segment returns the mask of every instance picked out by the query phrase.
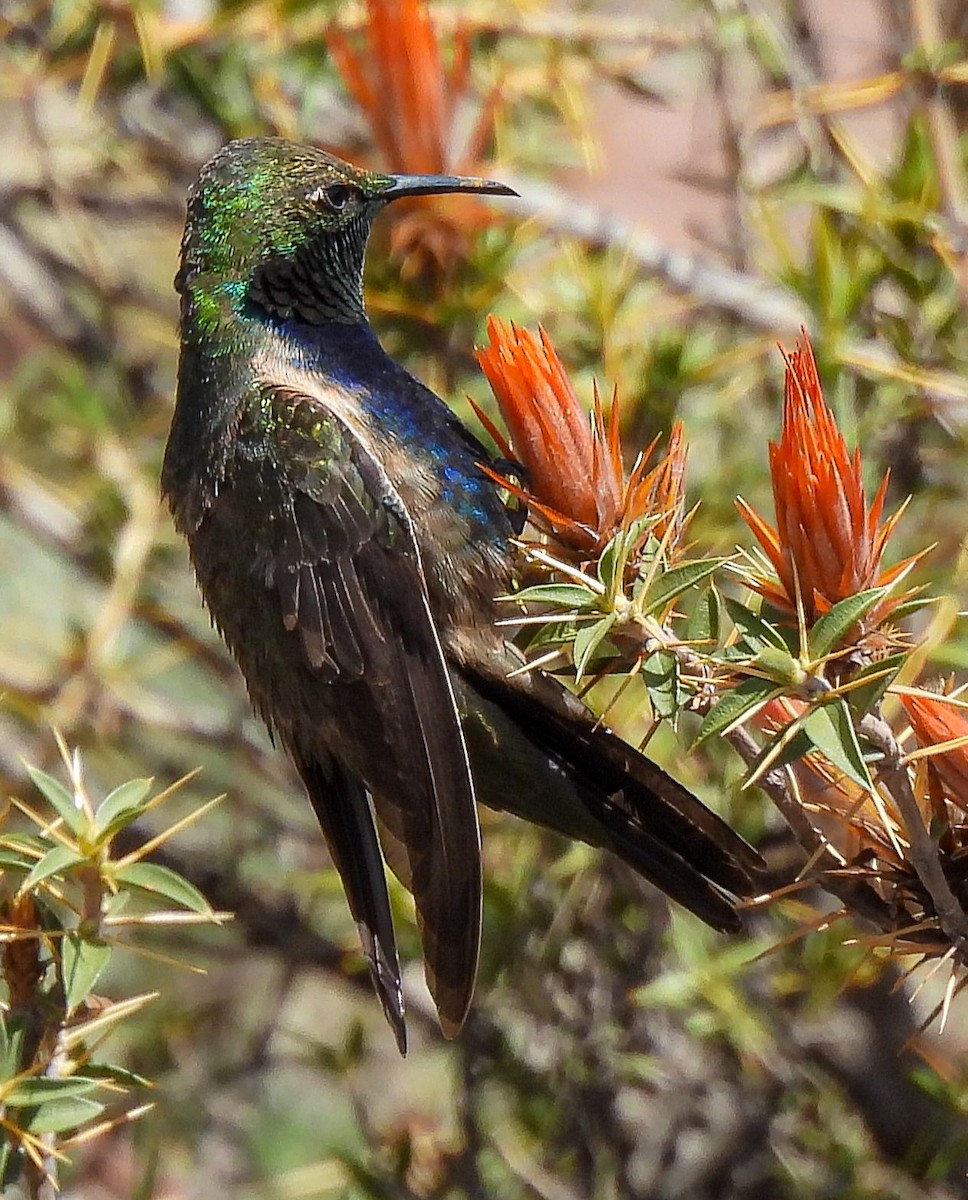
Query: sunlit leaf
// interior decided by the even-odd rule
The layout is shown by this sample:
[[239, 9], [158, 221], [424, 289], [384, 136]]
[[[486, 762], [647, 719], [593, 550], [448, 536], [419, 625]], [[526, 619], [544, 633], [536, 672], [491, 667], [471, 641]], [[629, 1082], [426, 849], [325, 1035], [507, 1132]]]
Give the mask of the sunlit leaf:
[[725, 597], [725, 606], [732, 621], [741, 634], [743, 643], [754, 654], [768, 645], [784, 651], [791, 649], [780, 632], [760, 615], [731, 597]]
[[659, 612], [690, 588], [706, 579], [716, 572], [725, 560], [721, 559], [708, 559], [691, 562], [687, 562], [658, 574], [648, 590], [643, 602], [643, 611], [647, 613]]
[[202, 914], [209, 914], [213, 911], [202, 894], [190, 883], [174, 871], [159, 864], [143, 862], [134, 862], [118, 871], [115, 877], [119, 883], [162, 897], [192, 911]]
[[[908, 653], [900, 652], [874, 662], [857, 673], [851, 680], [852, 687], [845, 697], [850, 708], [854, 712], [861, 715], [871, 710], [884, 694], [908, 659]], [[861, 682], [869, 677], [869, 682], [865, 683]]]
[[837, 769], [863, 788], [873, 791], [873, 785], [867, 765], [859, 746], [846, 704], [837, 700], [816, 707], [805, 717], [802, 728], [814, 747]]
[[50, 837], [13, 832], [0, 839], [0, 845], [7, 849], [28, 854], [32, 866], [50, 847]]
[[85, 1063], [84, 1072], [87, 1077], [100, 1083], [105, 1082], [111, 1083], [124, 1088], [148, 1088], [152, 1086], [152, 1081], [144, 1076], [133, 1071], [115, 1064], [103, 1064]]
[[118, 786], [101, 802], [95, 813], [95, 837], [100, 839], [119, 830], [136, 818], [143, 809], [150, 790], [151, 783], [150, 779], [132, 779]]
[[144, 993], [127, 999], [115, 1002], [85, 1020], [74, 1023], [61, 1035], [66, 1046], [70, 1049], [118, 1024], [142, 1009], [156, 998], [157, 993]]
[[566, 610], [590, 608], [597, 608], [599, 597], [592, 591], [575, 584], [562, 584], [554, 583], [529, 587], [515, 594], [514, 599], [528, 603], [553, 605], [559, 609]]
[[642, 665], [642, 677], [646, 687], [655, 717], [663, 719], [672, 719], [678, 714], [688, 695], [680, 686], [679, 660], [671, 650], [659, 649], [647, 656]]
[[719, 644], [721, 632], [722, 604], [720, 595], [716, 587], [712, 585], [700, 594], [685, 626], [684, 640], [706, 649]]
[[623, 577], [628, 555], [624, 552], [625, 532], [621, 531], [610, 539], [599, 558], [596, 569], [598, 579], [605, 588], [607, 593], [614, 594], [621, 589], [621, 577], [616, 587], [616, 575], [619, 568]]
[[600, 620], [580, 627], [575, 635], [573, 650], [576, 678], [580, 680], [594, 656], [608, 636], [616, 622], [617, 615], [613, 612], [606, 615]]
[[104, 1112], [105, 1105], [81, 1096], [49, 1099], [39, 1106], [24, 1120], [24, 1128], [35, 1135], [63, 1132], [80, 1127], [97, 1118]]
[[785, 649], [781, 649], [771, 646], [766, 646], [753, 658], [752, 665], [775, 682], [791, 689], [798, 688], [805, 678], [805, 671], [801, 661]]
[[16, 1075], [19, 1071], [24, 1038], [24, 1028], [21, 1022], [14, 1023], [13, 1019], [7, 1014], [0, 1010], [0, 1081], [9, 1079]]
[[71, 1098], [85, 1095], [93, 1091], [99, 1086], [98, 1081], [78, 1074], [63, 1078], [50, 1078], [40, 1075], [19, 1080], [10, 1091], [3, 1094], [3, 1102], [10, 1107], [27, 1107], [40, 1104], [51, 1099]]
[[918, 595], [897, 605], [892, 611], [892, 619], [898, 621], [922, 611], [926, 608], [938, 603], [938, 597], [926, 595]]
[[768, 738], [762, 750], [751, 765], [747, 773], [747, 781], [757, 780], [765, 771], [778, 769], [800, 760], [814, 748], [811, 740], [802, 728], [802, 718], [796, 718], [790, 725], [779, 730]]
[[86, 938], [73, 931], [61, 940], [61, 961], [67, 1008], [70, 1013], [87, 997], [111, 956], [110, 946], [100, 939]]
[[549, 619], [548, 623], [528, 627], [532, 632], [524, 639], [518, 639], [518, 643], [532, 653], [544, 647], [567, 644], [574, 640], [578, 627], [576, 620], [559, 620]]
[[13, 849], [0, 848], [0, 870], [21, 871], [27, 873], [39, 862], [36, 857], [23, 854]]
[[79, 836], [87, 825], [87, 818], [83, 811], [76, 805], [74, 797], [60, 782], [38, 768], [28, 765], [27, 770], [32, 781], [62, 819], [72, 833]]
[[817, 620], [810, 630], [808, 636], [809, 651], [813, 659], [823, 658], [839, 645], [846, 634], [884, 598], [887, 589], [879, 587], [857, 593], [842, 600]]
[[782, 693], [783, 689], [777, 687], [774, 681], [756, 676], [747, 678], [736, 687], [725, 693], [707, 713], [693, 742], [693, 747], [697, 746], [710, 737], [721, 733], [740, 719], [744, 714], [764, 705], [770, 699]]
[[52, 849], [38, 862], [34, 866], [21, 885], [21, 891], [30, 890], [46, 879], [56, 874], [61, 874], [85, 861], [84, 856], [70, 847], [58, 845]]

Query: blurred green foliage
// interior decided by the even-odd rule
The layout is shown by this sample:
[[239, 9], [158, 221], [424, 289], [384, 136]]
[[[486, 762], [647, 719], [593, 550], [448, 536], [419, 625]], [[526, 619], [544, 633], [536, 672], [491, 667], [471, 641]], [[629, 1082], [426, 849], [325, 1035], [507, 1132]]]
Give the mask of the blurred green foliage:
[[[313, 140], [365, 158], [373, 142], [329, 58], [324, 33], [335, 17], [358, 29], [362, 9], [307, 1], [8, 0], [0, 12], [0, 112], [6, 147], [0, 167], [0, 763], [5, 791], [26, 796], [24, 759], [54, 767], [53, 725], [82, 750], [92, 793], [150, 774], [163, 786], [199, 766], [203, 774], [169, 802], [176, 818], [218, 791], [230, 798], [157, 855], [237, 918], [230, 929], [160, 931], [151, 945], [207, 966], [202, 978], [143, 959], [110, 964], [97, 987], [115, 998], [158, 989], [163, 996], [112, 1044], [113, 1057], [161, 1085], [149, 1120], [77, 1150], [68, 1182], [77, 1196], [398, 1197], [943, 1197], [966, 1194], [964, 1036], [922, 1036], [892, 974], [829, 935], [795, 938], [799, 909], [752, 921], [752, 944], [726, 944], [677, 913], [614, 862], [484, 812], [487, 872], [484, 948], [476, 1008], [459, 1043], [442, 1044], [424, 994], [409, 898], [393, 884], [414, 1027], [412, 1055], [401, 1064], [370, 993], [352, 922], [300, 789], [249, 710], [242, 684], [199, 604], [183, 547], [157, 504], [157, 477], [174, 391], [177, 309], [172, 287], [186, 191], [206, 157], [227, 138], [266, 132]], [[488, 403], [472, 354], [488, 311], [548, 326], [582, 393], [618, 383], [632, 447], [683, 418], [690, 441], [690, 496], [703, 502], [690, 536], [725, 553], [742, 539], [735, 494], [766, 510], [766, 441], [777, 434], [781, 369], [773, 344], [809, 324], [832, 406], [875, 479], [890, 466], [894, 501], [914, 496], [895, 545], [899, 557], [936, 542], [919, 575], [955, 598], [930, 631], [933, 671], [965, 667], [968, 638], [954, 614], [964, 603], [965, 428], [968, 421], [964, 149], [966, 4], [875, 4], [895, 84], [877, 84], [864, 103], [889, 110], [894, 131], [885, 166], [842, 119], [806, 3], [738, 4], [667, 0], [651, 16], [470, 3], [435, 8], [446, 49], [458, 22], [470, 33], [472, 96], [501, 83], [493, 174], [539, 180], [510, 216], [482, 231], [441, 289], [408, 278], [379, 242], [370, 265], [370, 311], [391, 350], [467, 414], [464, 393]], [[582, 106], [604, 86], [643, 106], [680, 102], [676, 78], [722, 112], [722, 222], [688, 261], [591, 210], [555, 178], [582, 160]], [[747, 792], [729, 750], [715, 747], [675, 768], [743, 828], [760, 832], [782, 875], [786, 837]], [[925, 87], [926, 38], [916, 8], [942, 13], [948, 48]], [[133, 847], [159, 830], [149, 812], [125, 832]], [[792, 943], [760, 963], [746, 961], [788, 932]], [[657, 736], [651, 752], [671, 759], [673, 739]]]
[[[175, 966], [183, 964], [156, 955], [127, 936], [150, 928], [215, 923], [219, 920], [199, 891], [173, 869], [144, 859], [178, 830], [172, 826], [124, 856], [116, 851], [119, 836], [171, 795], [174, 788], [152, 796], [148, 779], [129, 779], [95, 804], [84, 783], [81, 759], [59, 743], [71, 787], [35, 767], [28, 767], [29, 777], [51, 813], [41, 817], [35, 802], [15, 801], [14, 805], [27, 819], [27, 832], [0, 829], [0, 909], [3, 931], [2, 975], [5, 1005], [0, 1018], [0, 1111], [4, 1137], [0, 1147], [0, 1184], [6, 1196], [17, 1183], [38, 1200], [54, 1192], [63, 1156], [88, 1139], [110, 1135], [152, 1108], [125, 1101], [130, 1090], [150, 1087], [148, 1080], [121, 1066], [104, 1062], [99, 1046], [123, 1024], [130, 1024], [154, 997], [149, 993], [108, 1001], [94, 990], [117, 951], [135, 951]], [[184, 820], [196, 820], [211, 806], [205, 804]]]

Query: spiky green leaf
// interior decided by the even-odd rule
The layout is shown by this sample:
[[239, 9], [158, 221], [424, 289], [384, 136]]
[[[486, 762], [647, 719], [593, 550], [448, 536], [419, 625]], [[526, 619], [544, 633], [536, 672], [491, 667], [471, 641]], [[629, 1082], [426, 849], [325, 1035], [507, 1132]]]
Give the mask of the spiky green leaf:
[[89, 1018], [72, 1023], [62, 1034], [62, 1039], [67, 1049], [73, 1049], [96, 1035], [99, 1036], [141, 1010], [155, 998], [158, 993], [147, 993], [116, 1002], [101, 1009]]
[[72, 794], [58, 781], [38, 768], [28, 765], [27, 772], [35, 785], [73, 834], [80, 835], [87, 825], [87, 818], [84, 812], [78, 807]]
[[772, 646], [765, 646], [755, 657], [753, 661], [756, 668], [776, 683], [790, 689], [798, 688], [805, 680], [806, 674], [802, 663], [785, 649], [781, 650]]
[[110, 946], [100, 939], [83, 937], [76, 931], [66, 935], [61, 942], [61, 962], [67, 1009], [70, 1013], [87, 997], [111, 956]]
[[50, 847], [50, 837], [15, 832], [11, 832], [0, 838], [0, 846], [18, 852], [22, 851], [26, 853], [32, 852], [32, 862], [36, 862]]
[[921, 611], [926, 608], [939, 603], [940, 597], [925, 595], [917, 595], [897, 605], [891, 612], [891, 622], [896, 622]]
[[813, 747], [809, 737], [803, 732], [801, 718], [796, 718], [769, 737], [762, 750], [751, 765], [747, 774], [747, 780], [758, 779], [763, 771], [777, 769], [803, 758]]
[[57, 845], [47, 852], [41, 860], [35, 864], [21, 886], [21, 890], [28, 891], [34, 888], [42, 881], [56, 874], [61, 874], [85, 861], [84, 856], [70, 847]]
[[784, 688], [778, 688], [772, 680], [756, 677], [749, 677], [733, 689], [725, 693], [707, 713], [693, 742], [693, 747], [697, 746], [710, 737], [719, 734], [739, 720], [744, 714], [762, 706], [772, 698], [783, 693]]
[[133, 887], [150, 894], [159, 896], [189, 910], [209, 916], [212, 910], [202, 894], [190, 883], [174, 871], [159, 864], [143, 862], [132, 863], [118, 871], [115, 876], [118, 883]]
[[642, 665], [642, 677], [649, 695], [654, 714], [657, 718], [671, 719], [677, 716], [687, 698], [687, 694], [680, 684], [680, 674], [678, 657], [671, 651], [666, 649], [659, 649], [647, 656]]
[[720, 595], [715, 585], [711, 585], [701, 593], [686, 624], [684, 637], [688, 642], [712, 647], [719, 644], [721, 632], [722, 604]]
[[816, 707], [805, 718], [802, 728], [814, 747], [838, 770], [863, 788], [873, 791], [873, 785], [868, 768], [860, 748], [847, 705], [839, 699]]
[[779, 628], [775, 626], [763, 615], [754, 611], [734, 598], [726, 597], [724, 601], [728, 613], [741, 636], [741, 649], [747, 650], [749, 654], [754, 655], [769, 646], [790, 652], [795, 652], [795, 641], [789, 640]]
[[557, 609], [565, 610], [597, 608], [599, 598], [596, 592], [579, 584], [562, 583], [539, 585], [527, 588], [515, 594], [514, 599], [528, 603], [553, 605]]
[[617, 615], [614, 611], [605, 615], [601, 620], [581, 626], [575, 634], [573, 650], [576, 677], [577, 681], [582, 678], [595, 655], [601, 648], [616, 622]]
[[899, 652], [871, 664], [857, 673], [850, 682], [859, 686], [852, 686], [845, 698], [851, 711], [859, 715], [864, 715], [874, 707], [889, 687], [908, 658], [908, 653]]
[[652, 582], [641, 602], [643, 612], [647, 614], [662, 611], [690, 588], [710, 577], [723, 563], [725, 559], [708, 559], [688, 562], [659, 574]]
[[106, 1107], [102, 1104], [81, 1096], [50, 1099], [36, 1108], [24, 1122], [25, 1129], [36, 1135], [47, 1133], [60, 1133], [78, 1128], [100, 1117]]
[[562, 646], [573, 641], [578, 628], [578, 622], [573, 618], [566, 620], [549, 619], [548, 623], [526, 626], [527, 633], [516, 638], [517, 644], [531, 656], [538, 650], [555, 645]]
[[650, 529], [656, 525], [659, 519], [658, 514], [650, 514], [633, 521], [627, 528], [620, 531], [611, 539], [600, 557], [597, 568], [598, 577], [609, 595], [614, 596], [624, 591], [625, 576], [631, 553], [638, 546], [637, 557], [642, 562], [651, 561], [658, 552], [660, 543], [652, 536], [647, 536]]
[[0, 847], [0, 870], [28, 873], [36, 864], [38, 860], [32, 855], [27, 855], [14, 849]]
[[115, 1064], [101, 1064], [85, 1063], [84, 1068], [84, 1074], [100, 1083], [107, 1082], [126, 1089], [141, 1088], [151, 1088], [153, 1085], [151, 1080], [133, 1071]]
[[[625, 531], [621, 531], [608, 542], [597, 563], [596, 572], [599, 580], [608, 594], [614, 595], [621, 590], [624, 582], [624, 573], [627, 559]], [[616, 572], [621, 569], [621, 578], [617, 581]]]
[[0, 1009], [0, 1081], [10, 1079], [20, 1072], [25, 1029], [21, 1018], [12, 1018]]
[[75, 1074], [65, 1078], [51, 1078], [41, 1075], [34, 1076], [20, 1080], [2, 1099], [8, 1107], [30, 1107], [55, 1098], [71, 1098], [86, 1095], [99, 1087], [99, 1082], [84, 1075]]
[[142, 812], [149, 795], [151, 784], [151, 779], [132, 779], [115, 788], [100, 804], [95, 813], [95, 836], [98, 840], [112, 835], [135, 819]]
[[848, 597], [836, 604], [813, 625], [808, 634], [808, 647], [812, 660], [821, 659], [838, 647], [847, 633], [883, 599], [886, 594], [886, 588], [873, 588]]

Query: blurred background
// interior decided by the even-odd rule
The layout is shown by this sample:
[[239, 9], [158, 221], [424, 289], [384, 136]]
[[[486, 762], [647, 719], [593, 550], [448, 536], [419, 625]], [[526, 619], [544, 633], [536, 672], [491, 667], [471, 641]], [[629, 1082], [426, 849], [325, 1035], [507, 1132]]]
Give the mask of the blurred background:
[[[965, 602], [968, 232], [968, 4], [960, 0], [660, 0], [647, 3], [441, 3], [377, 0], [365, 5], [289, 0], [1, 0], [0, 12], [0, 771], [4, 793], [31, 796], [24, 760], [59, 773], [53, 727], [82, 752], [93, 796], [137, 775], [165, 786], [201, 766], [172, 805], [176, 815], [221, 792], [227, 799], [159, 853], [236, 919], [222, 928], [138, 938], [139, 953], [115, 955], [97, 990], [113, 998], [157, 988], [161, 996], [114, 1038], [111, 1055], [157, 1083], [147, 1118], [74, 1150], [62, 1194], [87, 1200], [384, 1198], [949, 1197], [968, 1195], [968, 1038], [957, 1006], [944, 1033], [920, 1027], [937, 997], [866, 953], [862, 930], [796, 937], [803, 906], [776, 907], [751, 919], [748, 940], [726, 941], [677, 911], [621, 865], [495, 814], [483, 813], [487, 881], [483, 956], [476, 1005], [459, 1042], [444, 1043], [430, 1014], [409, 898], [393, 891], [411, 1010], [411, 1055], [401, 1062], [372, 993], [340, 886], [294, 775], [250, 712], [240, 678], [203, 612], [182, 544], [158, 502], [158, 473], [172, 406], [177, 355], [175, 276], [186, 192], [206, 158], [227, 138], [270, 133], [315, 142], [359, 162], [398, 171], [471, 170], [515, 183], [522, 199], [496, 205], [439, 201], [383, 217], [372, 244], [367, 295], [374, 323], [390, 350], [468, 417], [467, 395], [488, 404], [474, 356], [488, 311], [548, 329], [584, 397], [619, 386], [628, 446], [639, 448], [681, 416], [690, 442], [689, 500], [702, 502], [691, 534], [720, 553], [748, 541], [732, 505], [737, 492], [768, 512], [767, 441], [778, 432], [782, 363], [774, 345], [810, 328], [831, 405], [875, 480], [891, 467], [891, 506], [913, 497], [894, 544], [898, 558], [935, 542], [917, 577], [953, 598], [933, 616], [924, 653], [929, 674], [958, 672], [966, 666]], [[649, 749], [767, 852], [779, 875], [795, 858], [777, 818], [741, 786], [741, 765], [724, 747], [688, 759], [664, 731]], [[641, 718], [627, 712], [624, 733], [641, 734]], [[144, 950], [206, 970], [177, 970]], [[150, 816], [130, 836], [151, 836]]]

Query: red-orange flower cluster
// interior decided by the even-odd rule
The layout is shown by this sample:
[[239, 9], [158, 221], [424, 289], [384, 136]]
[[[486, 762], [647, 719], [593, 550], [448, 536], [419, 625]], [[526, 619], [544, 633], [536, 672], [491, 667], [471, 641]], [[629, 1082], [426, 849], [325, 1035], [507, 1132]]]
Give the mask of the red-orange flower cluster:
[[[403, 173], [432, 174], [480, 174], [479, 165], [493, 130], [500, 89], [493, 88], [459, 154], [453, 146], [454, 117], [459, 103], [469, 90], [470, 44], [466, 31], [457, 30], [451, 67], [445, 70], [437, 38], [425, 0], [367, 0], [366, 52], [355, 49], [345, 34], [334, 25], [327, 35], [327, 45], [346, 86], [367, 117], [385, 169]], [[492, 220], [488, 209], [470, 196], [442, 196], [429, 201], [401, 201], [393, 206], [392, 249], [395, 254], [417, 253], [410, 268], [417, 273], [431, 266], [444, 274], [465, 248], [469, 234]]]
[[520, 463], [526, 474], [525, 486], [495, 475], [496, 479], [528, 505], [533, 520], [563, 547], [586, 557], [599, 553], [618, 530], [647, 514], [657, 516], [653, 531], [660, 539], [674, 521], [673, 542], [681, 527], [686, 449], [681, 424], [674, 425], [667, 453], [652, 471], [644, 470], [656, 442], [640, 457], [628, 480], [623, 469], [618, 400], [614, 397], [607, 416], [596, 387], [591, 421], [578, 400], [547, 332], [539, 328], [538, 336], [492, 316], [488, 318], [489, 345], [476, 353], [495, 396], [509, 435], [506, 439], [479, 409], [477, 413], [505, 455]]
[[[954, 705], [943, 696], [901, 694], [901, 700], [920, 746], [926, 748], [968, 737], [968, 720], [963, 709]], [[929, 768], [937, 773], [947, 797], [962, 808], [968, 809], [968, 743], [929, 756]]]
[[[736, 504], [771, 562], [779, 582], [760, 577], [752, 584], [767, 601], [782, 611], [797, 613], [798, 599], [810, 624], [838, 602], [865, 589], [888, 585], [907, 569], [913, 558], [882, 571], [881, 561], [887, 542], [900, 515], [900, 510], [881, 523], [889, 473], [885, 473], [871, 506], [867, 508], [859, 449], [851, 455], [823, 395], [809, 336], [803, 331], [792, 354], [787, 357], [782, 431], [779, 443], [770, 443], [769, 455], [777, 528], [770, 527], [742, 498]], [[889, 597], [865, 618], [864, 628], [875, 628], [901, 600]]]

